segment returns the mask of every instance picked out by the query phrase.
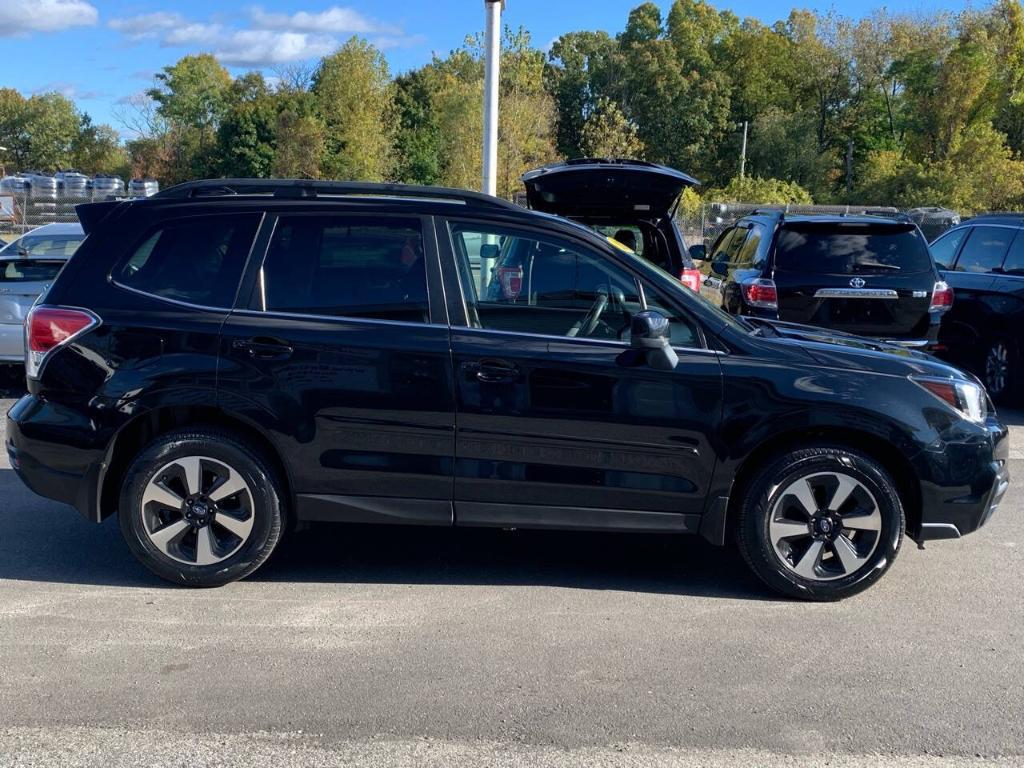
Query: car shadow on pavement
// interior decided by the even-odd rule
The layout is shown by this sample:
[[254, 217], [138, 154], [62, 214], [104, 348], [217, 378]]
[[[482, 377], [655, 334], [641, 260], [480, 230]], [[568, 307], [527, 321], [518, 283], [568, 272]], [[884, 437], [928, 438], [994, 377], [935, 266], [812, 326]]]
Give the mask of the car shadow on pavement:
[[[318, 524], [288, 536], [274, 556], [249, 579], [255, 582], [558, 586], [568, 588], [630, 591], [759, 600], [775, 599], [749, 572], [734, 549], [713, 547], [696, 537], [579, 532], [517, 531]], [[72, 508], [40, 498], [24, 488], [12, 470], [0, 470], [0, 579], [101, 586], [176, 588], [151, 575], [131, 556], [112, 517], [99, 526], [85, 521]]]

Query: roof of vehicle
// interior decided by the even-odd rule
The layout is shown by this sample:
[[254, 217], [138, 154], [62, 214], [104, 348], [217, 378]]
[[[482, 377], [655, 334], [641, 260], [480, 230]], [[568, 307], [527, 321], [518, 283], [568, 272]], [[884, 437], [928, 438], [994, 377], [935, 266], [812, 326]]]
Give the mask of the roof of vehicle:
[[85, 234], [80, 223], [50, 223], [28, 231], [22, 236], [55, 235], [64, 235]]
[[758, 210], [753, 214], [743, 217], [744, 220], [757, 219], [773, 223], [782, 220], [786, 223], [795, 223], [830, 224], [841, 225], [860, 224], [905, 226], [913, 223], [909, 218], [902, 215], [842, 214], [823, 213], [819, 214], [788, 214], [781, 210]]
[[963, 220], [960, 224], [994, 223], [998, 223], [1006, 225], [1011, 225], [1024, 226], [1024, 213], [1014, 212], [1004, 212], [1002, 213], [985, 213]]

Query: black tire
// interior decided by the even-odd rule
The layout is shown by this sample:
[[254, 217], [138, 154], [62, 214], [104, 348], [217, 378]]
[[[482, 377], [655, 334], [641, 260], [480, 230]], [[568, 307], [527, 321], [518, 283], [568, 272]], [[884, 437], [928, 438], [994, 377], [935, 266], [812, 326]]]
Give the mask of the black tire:
[[[284, 496], [281, 482], [265, 457], [245, 444], [239, 437], [230, 432], [214, 428], [190, 428], [166, 434], [157, 438], [137, 456], [128, 469], [121, 490], [119, 509], [119, 522], [122, 535], [136, 558], [155, 575], [177, 584], [193, 587], [217, 587], [248, 576], [263, 564], [274, 550], [282, 536], [286, 515]], [[209, 565], [192, 564], [174, 559], [156, 546], [147, 531], [146, 514], [143, 508], [143, 497], [156, 474], [170, 463], [190, 457], [202, 457], [222, 462], [240, 475], [251, 495], [250, 530], [238, 549], [219, 562]]]
[[1016, 401], [1019, 370], [1019, 354], [1015, 344], [1004, 337], [997, 337], [990, 340], [985, 347], [979, 368], [979, 376], [982, 380], [991, 399], [996, 403], [1009, 404]]
[[[835, 601], [857, 594], [875, 583], [891, 566], [897, 556], [905, 530], [905, 515], [896, 487], [888, 473], [874, 460], [857, 451], [842, 447], [822, 445], [788, 452], [757, 471], [739, 491], [741, 495], [736, 531], [739, 548], [747, 564], [769, 587], [787, 596], [814, 601]], [[773, 512], [792, 500], [792, 495], [782, 496], [796, 482], [811, 477], [813, 482], [827, 483], [830, 473], [837, 473], [856, 482], [870, 494], [869, 499], [879, 515], [877, 538], [867, 532], [863, 540], [857, 531], [849, 531], [865, 549], [874, 542], [874, 548], [859, 567], [845, 575], [846, 569], [828, 539], [822, 542], [825, 560], [816, 561], [816, 578], [803, 578], [777, 551], [770, 534]], [[787, 548], [793, 546], [793, 560], [798, 559], [796, 546], [806, 544], [808, 552], [817, 540], [809, 532], [805, 538], [783, 540]], [[828, 499], [821, 503], [822, 496], [828, 494], [827, 486], [810, 492], [819, 502], [819, 515], [830, 516]], [[832, 563], [835, 569], [829, 572], [821, 567]], [[832, 534], [837, 538], [844, 533], [833, 529]], [[826, 580], [817, 579], [818, 572], [824, 572]], [[849, 503], [859, 507], [857, 498]], [[852, 514], [847, 521], [857, 519]]]

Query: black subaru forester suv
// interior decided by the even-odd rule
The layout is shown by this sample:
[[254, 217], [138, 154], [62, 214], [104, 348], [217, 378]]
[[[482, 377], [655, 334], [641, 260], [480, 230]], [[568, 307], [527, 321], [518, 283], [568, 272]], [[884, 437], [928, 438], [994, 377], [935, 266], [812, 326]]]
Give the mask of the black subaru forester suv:
[[217, 586], [254, 572], [296, 520], [696, 533], [719, 545], [734, 538], [752, 569], [771, 587], [797, 597], [830, 601], [865, 589], [891, 566], [905, 532], [917, 540], [959, 538], [986, 523], [1007, 487], [1007, 436], [978, 381], [923, 354], [835, 334], [830, 342], [723, 314], [669, 275], [581, 225], [472, 193], [431, 188], [323, 182], [222, 180], [181, 185], [148, 199], [85, 205], [79, 209], [87, 240], [27, 319], [28, 394], [10, 410], [7, 451], [18, 474], [36, 492], [73, 505], [92, 522], [116, 513], [129, 548], [155, 574], [187, 586]]

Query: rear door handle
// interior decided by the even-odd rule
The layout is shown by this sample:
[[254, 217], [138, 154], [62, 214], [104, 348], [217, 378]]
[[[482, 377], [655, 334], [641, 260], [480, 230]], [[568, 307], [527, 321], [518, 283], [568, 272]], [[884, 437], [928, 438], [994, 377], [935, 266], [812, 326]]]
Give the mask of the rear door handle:
[[485, 359], [477, 361], [464, 362], [461, 367], [467, 379], [474, 378], [483, 383], [495, 383], [512, 382], [519, 378], [520, 371], [519, 367], [510, 361], [494, 359]]
[[277, 339], [257, 337], [246, 340], [235, 340], [232, 344], [233, 349], [246, 353], [251, 359], [271, 361], [280, 360], [286, 360], [292, 356], [294, 350], [287, 342]]

